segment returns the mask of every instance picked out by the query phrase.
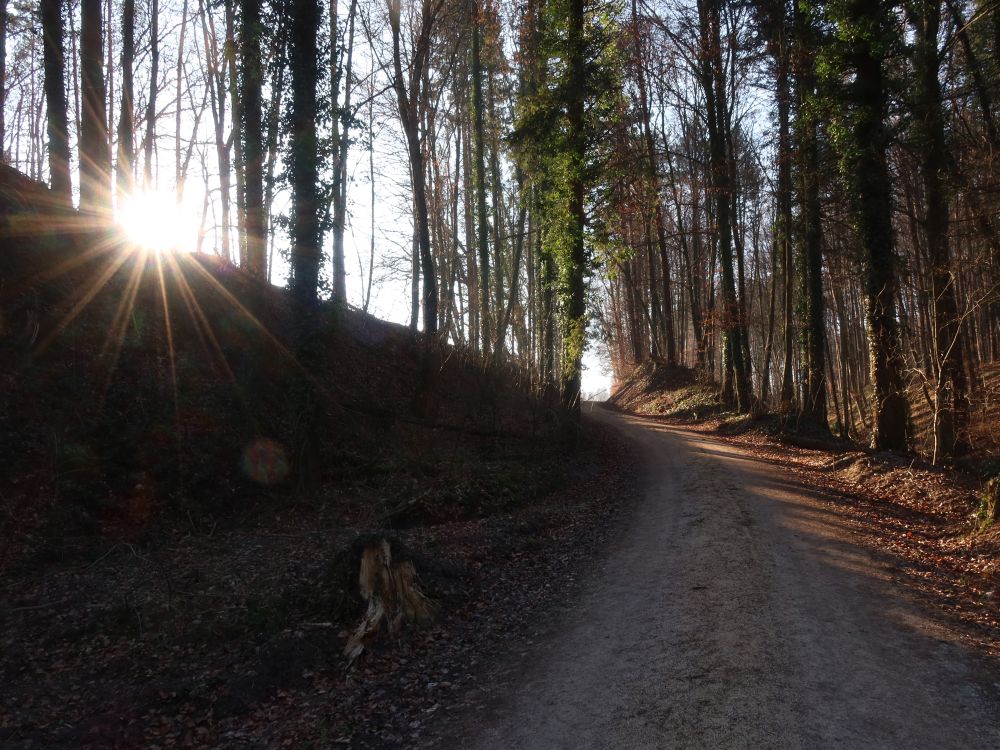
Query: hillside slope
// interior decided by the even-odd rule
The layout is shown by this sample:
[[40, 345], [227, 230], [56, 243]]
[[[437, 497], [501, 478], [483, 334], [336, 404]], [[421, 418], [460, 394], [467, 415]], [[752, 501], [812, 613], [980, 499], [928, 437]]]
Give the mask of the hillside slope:
[[[433, 464], [441, 459], [532, 454], [546, 447], [558, 414], [530, 395], [526, 377], [511, 366], [486, 368], [464, 351], [423, 341], [406, 329], [349, 309], [324, 308], [320, 349], [325, 360], [317, 371], [302, 372], [289, 343], [296, 313], [283, 290], [264, 286], [209, 255], [152, 255], [130, 247], [109, 228], [87, 234], [71, 212], [38, 212], [48, 201], [44, 187], [12, 180], [8, 169], [6, 188], [0, 189], [1, 232], [12, 238], [2, 255], [0, 356], [9, 364], [0, 387], [0, 452], [14, 458], [0, 482], [0, 493], [27, 503], [13, 514], [30, 526], [45, 515], [38, 499], [47, 497], [51, 511], [69, 521], [135, 536], [157, 516], [224, 511], [245, 494], [292, 491], [297, 381], [307, 377], [316, 390], [322, 440], [319, 447], [324, 482], [371, 476], [404, 454], [410, 462]], [[447, 516], [475, 514], [475, 508], [445, 508]], [[65, 227], [39, 235], [38, 226]]]
[[[0, 457], [0, 745], [21, 747], [260, 746], [348, 739], [363, 747], [414, 733], [426, 711], [476, 679], [477, 663], [522, 637], [533, 616], [571, 586], [576, 562], [588, 556], [628, 494], [619, 468], [629, 460], [606, 434], [587, 434], [578, 457], [566, 457], [555, 439], [561, 412], [531, 394], [526, 377], [513, 366], [485, 367], [471, 355], [350, 309], [322, 308], [320, 367], [304, 373], [288, 344], [297, 312], [282, 290], [266, 287], [210, 256], [141, 253], [108, 229], [87, 227], [74, 212], [54, 207], [46, 188], [0, 167], [0, 360]], [[437, 616], [430, 626], [373, 642], [350, 669], [340, 652], [365, 610], [357, 592], [359, 543], [382, 537], [413, 565]], [[319, 425], [320, 482], [304, 492], [295, 484], [295, 445], [302, 378], [311, 382]], [[427, 684], [448, 684], [447, 694]]]

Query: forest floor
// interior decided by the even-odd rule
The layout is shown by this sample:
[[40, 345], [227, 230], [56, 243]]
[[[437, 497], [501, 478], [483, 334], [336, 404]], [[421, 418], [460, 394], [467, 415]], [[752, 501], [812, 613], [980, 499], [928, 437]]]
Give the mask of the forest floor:
[[597, 409], [592, 417], [624, 434], [639, 461], [640, 503], [624, 521], [570, 607], [548, 624], [535, 647], [497, 667], [479, 695], [492, 711], [440, 730], [440, 747], [526, 748], [703, 747], [966, 749], [1000, 747], [1000, 639], [993, 579], [980, 594], [976, 616], [966, 617], [951, 591], [932, 597], [911, 579], [940, 578], [937, 559], [924, 568], [911, 552], [933, 545], [939, 532], [924, 514], [830, 482], [795, 449], [784, 450], [691, 427]]
[[77, 562], [28, 560], [0, 576], [0, 748], [311, 747], [412, 747], [426, 738], [427, 728], [454, 712], [476, 711], [484, 665], [531, 647], [540, 619], [571, 597], [580, 576], [635, 493], [625, 467], [632, 461], [615, 434], [598, 427], [588, 430], [584, 451], [567, 467], [546, 466], [547, 470], [568, 478], [564, 486], [540, 498], [514, 498], [505, 511], [473, 520], [449, 522], [393, 533], [409, 547], [425, 591], [439, 612], [432, 625], [374, 645], [351, 666], [341, 653], [352, 622], [339, 621], [329, 606], [332, 567], [357, 530], [343, 524], [343, 501], [283, 504], [277, 515], [262, 507], [233, 522], [138, 544], [78, 540]]

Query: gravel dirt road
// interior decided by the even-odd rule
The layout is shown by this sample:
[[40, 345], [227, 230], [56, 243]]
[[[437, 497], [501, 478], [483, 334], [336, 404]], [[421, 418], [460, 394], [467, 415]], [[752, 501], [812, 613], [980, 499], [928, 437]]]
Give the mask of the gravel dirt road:
[[594, 566], [574, 602], [557, 617], [547, 636], [513, 659], [502, 685], [483, 702], [492, 707], [456, 740], [468, 748], [873, 748], [1000, 749], [1000, 666], [968, 651], [956, 634], [936, 622], [892, 584], [880, 553], [858, 547], [823, 497], [778, 465], [746, 456], [723, 442], [678, 428], [589, 406], [587, 417], [619, 428], [643, 456], [643, 498], [606, 555]]

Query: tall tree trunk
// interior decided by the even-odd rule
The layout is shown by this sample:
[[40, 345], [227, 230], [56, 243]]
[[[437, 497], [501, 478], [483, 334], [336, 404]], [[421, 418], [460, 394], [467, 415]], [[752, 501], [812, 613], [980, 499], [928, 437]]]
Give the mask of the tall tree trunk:
[[818, 150], [817, 119], [812, 105], [816, 94], [816, 76], [814, 70], [814, 53], [816, 41], [809, 9], [796, 7], [799, 114], [796, 121], [800, 159], [802, 247], [802, 297], [804, 312], [802, 327], [805, 384], [802, 412], [804, 418], [824, 429], [828, 429], [826, 387], [824, 302], [822, 280], [822, 231], [820, 197], [820, 168]]
[[916, 134], [926, 205], [925, 227], [928, 256], [931, 266], [931, 290], [934, 325], [933, 346], [939, 372], [935, 389], [934, 440], [934, 461], [963, 452], [967, 446], [962, 438], [968, 421], [969, 409], [955, 288], [948, 234], [950, 210], [948, 195], [942, 176], [946, 172], [948, 149], [945, 136], [939, 70], [938, 35], [941, 15], [941, 0], [913, 0], [907, 7], [909, 19], [915, 33], [914, 60], [916, 87], [913, 124]]
[[230, 228], [231, 180], [232, 174], [230, 145], [225, 136], [226, 104], [225, 60], [218, 48], [217, 37], [214, 24], [211, 20], [204, 0], [199, 0], [199, 13], [201, 17], [204, 46], [208, 60], [210, 102], [212, 109], [220, 193], [221, 221], [221, 246], [222, 256], [230, 263], [234, 262], [230, 245]]
[[908, 405], [903, 391], [901, 346], [896, 315], [896, 284], [894, 236], [891, 220], [891, 188], [887, 159], [889, 137], [886, 123], [887, 97], [880, 43], [885, 37], [888, 25], [881, 4], [862, 0], [850, 0], [846, 4], [842, 34], [850, 46], [856, 73], [847, 93], [853, 110], [850, 173], [865, 263], [867, 304], [866, 315], [871, 378], [873, 386], [872, 445], [877, 450], [906, 450], [908, 428]]
[[[292, 196], [291, 261], [291, 294], [296, 303], [296, 352], [305, 373], [314, 372], [322, 362], [322, 352], [318, 344], [319, 313], [318, 304], [318, 287], [321, 253], [321, 230], [319, 218], [319, 153], [317, 133], [317, 88], [319, 72], [318, 34], [320, 15], [318, 0], [292, 0], [290, 8], [289, 65], [291, 76], [291, 92], [289, 172]], [[315, 386], [305, 375], [300, 375], [295, 387], [299, 414], [295, 450], [300, 488], [311, 490], [319, 481], [320, 410]]]
[[156, 124], [157, 114], [156, 105], [159, 83], [158, 79], [159, 63], [159, 0], [151, 0], [150, 13], [150, 87], [146, 110], [146, 130], [144, 140], [144, 186], [146, 190], [151, 190], [153, 183], [153, 160], [156, 137]]
[[639, 23], [637, 0], [632, 0], [632, 17], [636, 48], [634, 58], [639, 92], [640, 118], [645, 145], [646, 157], [645, 161], [647, 177], [652, 193], [653, 220], [659, 254], [662, 278], [663, 303], [662, 323], [666, 362], [670, 367], [677, 363], [676, 344], [673, 316], [673, 295], [670, 263], [667, 244], [665, 220], [661, 196], [661, 190], [655, 141], [650, 121], [650, 112], [647, 89], [645, 62], [641, 43], [642, 39]]
[[262, 279], [266, 277], [267, 270], [263, 173], [264, 152], [263, 131], [263, 100], [262, 91], [264, 62], [262, 53], [263, 25], [260, 0], [241, 0], [242, 15], [240, 29], [239, 60], [240, 86], [240, 128], [242, 140], [244, 183], [246, 250], [247, 270], [253, 276]]
[[782, 375], [779, 397], [780, 408], [787, 411], [792, 408], [794, 398], [793, 383], [793, 359], [794, 323], [793, 316], [794, 270], [792, 250], [792, 160], [790, 130], [789, 46], [786, 40], [782, 23], [780, 47], [778, 53], [777, 100], [779, 129], [778, 148], [778, 167], [775, 232], [776, 250], [780, 250], [783, 288], [783, 354]]
[[5, 155], [6, 125], [5, 108], [7, 96], [7, 71], [6, 60], [8, 17], [8, 0], [0, 0], [0, 161], [4, 160]]
[[174, 155], [175, 167], [174, 184], [176, 201], [180, 202], [183, 194], [184, 177], [182, 167], [182, 156], [181, 135], [183, 116], [182, 98], [183, 94], [184, 72], [184, 62], [189, 4], [188, 0], [184, 0], [181, 10], [178, 44], [175, 69], [174, 130]]
[[[344, 255], [344, 238], [347, 210], [347, 161], [350, 143], [350, 128], [352, 120], [353, 56], [357, 0], [351, 0], [347, 21], [346, 62], [343, 73], [345, 95], [343, 106], [333, 113], [337, 123], [334, 145], [337, 151], [334, 163], [333, 197], [334, 201], [333, 220], [333, 245], [332, 249], [333, 269], [333, 292], [336, 299], [346, 301], [346, 271]], [[334, 75], [336, 89], [333, 94], [335, 104], [339, 93], [340, 65], [334, 59], [333, 64], [336, 69]]]
[[584, 118], [587, 89], [584, 0], [568, 0], [567, 69], [567, 117], [570, 164], [568, 219], [568, 233], [569, 255], [561, 272], [565, 303], [563, 326], [561, 391], [564, 405], [578, 421], [581, 407], [582, 361], [586, 335], [585, 280], [585, 268], [586, 262], [584, 240], [585, 214], [585, 170], [587, 143]]
[[319, 19], [318, 0], [292, 0], [292, 25], [290, 31], [290, 64], [292, 89], [289, 168], [292, 196], [292, 271], [291, 288], [294, 299], [306, 309], [313, 307], [317, 301], [321, 248], [321, 233], [318, 209], [319, 156], [317, 133], [317, 96], [318, 62], [317, 34]]
[[414, 220], [418, 237], [420, 268], [423, 279], [422, 309], [425, 333], [437, 334], [438, 310], [437, 280], [434, 261], [431, 249], [426, 190], [426, 173], [419, 132], [419, 106], [424, 67], [427, 63], [435, 15], [442, 5], [434, 0], [423, 0], [421, 8], [421, 26], [416, 40], [408, 87], [403, 75], [400, 22], [400, 0], [388, 0], [393, 47], [394, 84], [402, 127], [406, 138], [414, 200]]
[[485, 117], [483, 95], [482, 32], [477, 3], [470, 3], [472, 34], [471, 67], [472, 84], [473, 146], [473, 176], [475, 195], [476, 227], [479, 305], [480, 335], [483, 353], [487, 355], [492, 339], [490, 286], [489, 227], [486, 190], [485, 127]]
[[244, 149], [244, 140], [240, 135], [243, 119], [239, 80], [237, 25], [236, 0], [223, 0], [224, 9], [225, 37], [224, 53], [228, 75], [228, 90], [233, 130], [232, 138], [234, 155], [232, 162], [236, 185], [236, 207], [237, 247], [240, 266], [248, 269], [246, 222], [246, 175]]
[[750, 411], [752, 404], [749, 375], [746, 367], [741, 333], [742, 327], [739, 302], [736, 293], [732, 230], [732, 186], [726, 135], [727, 106], [725, 78], [721, 54], [721, 0], [698, 0], [699, 18], [704, 59], [701, 72], [701, 82], [706, 98], [713, 193], [715, 193], [723, 303], [723, 318], [721, 324], [723, 339], [723, 395], [727, 402], [742, 411]]
[[116, 166], [117, 181], [116, 188], [119, 196], [129, 195], [133, 189], [135, 155], [134, 134], [134, 70], [135, 48], [135, 0], [123, 0], [122, 9], [121, 99], [118, 123], [118, 150]]
[[83, 108], [80, 138], [80, 181], [81, 209], [89, 213], [107, 212], [110, 207], [110, 160], [108, 138], [104, 68], [104, 53], [102, 0], [81, 0], [81, 95]]
[[40, 10], [44, 44], [44, 83], [47, 114], [48, 156], [51, 188], [56, 198], [66, 206], [70, 206], [72, 202], [72, 189], [70, 171], [70, 154], [63, 46], [64, 26], [62, 11], [62, 0], [42, 0]]

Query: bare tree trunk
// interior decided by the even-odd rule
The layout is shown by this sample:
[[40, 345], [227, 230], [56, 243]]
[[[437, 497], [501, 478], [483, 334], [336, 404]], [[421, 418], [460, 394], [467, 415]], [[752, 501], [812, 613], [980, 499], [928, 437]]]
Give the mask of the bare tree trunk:
[[301, 314], [312, 316], [311, 309], [317, 301], [321, 248], [321, 230], [319, 224], [317, 109], [318, 54], [317, 35], [319, 20], [318, 0], [293, 0], [290, 46], [290, 68], [292, 76], [290, 179], [292, 194], [292, 277], [290, 285], [294, 299], [302, 306]]
[[476, 232], [478, 259], [478, 278], [480, 337], [483, 353], [487, 353], [492, 340], [491, 321], [489, 238], [489, 223], [487, 217], [485, 147], [485, 121], [483, 97], [483, 68], [481, 56], [482, 32], [477, 3], [470, 3], [472, 34], [471, 69], [472, 81], [472, 95], [471, 99], [473, 130], [473, 177], [475, 196]]
[[70, 172], [70, 148], [68, 134], [68, 121], [65, 82], [63, 37], [64, 29], [62, 13], [62, 0], [41, 0], [40, 12], [44, 43], [44, 83], [47, 114], [48, 154], [50, 185], [53, 193], [59, 201], [69, 207], [72, 202], [72, 188]]
[[175, 76], [175, 122], [174, 141], [175, 173], [174, 177], [175, 193], [179, 202], [183, 190], [181, 135], [182, 119], [182, 86], [184, 75], [184, 57], [186, 38], [188, 14], [188, 0], [184, 0], [182, 6]]
[[247, 270], [253, 276], [260, 279], [266, 278], [267, 266], [263, 172], [263, 112], [262, 91], [264, 62], [261, 49], [263, 34], [260, 0], [242, 0], [242, 15], [240, 29], [240, 41], [239, 66], [241, 75], [240, 86], [240, 130], [242, 138], [242, 163], [244, 184], [246, 252]]
[[117, 181], [116, 186], [119, 196], [129, 195], [133, 190], [135, 153], [134, 136], [134, 86], [135, 30], [135, 0], [123, 0], [122, 13], [121, 99], [118, 126], [118, 151], [116, 167]]
[[917, 132], [919, 151], [922, 157], [920, 165], [925, 190], [926, 212], [925, 228], [928, 254], [931, 266], [931, 286], [934, 324], [933, 347], [939, 372], [935, 386], [934, 435], [934, 461], [962, 453], [966, 448], [963, 438], [969, 415], [969, 407], [963, 362], [963, 356], [950, 247], [948, 238], [950, 207], [942, 177], [948, 158], [948, 149], [945, 135], [939, 74], [938, 34], [941, 15], [941, 0], [916, 0], [907, 7], [910, 22], [915, 31], [914, 62], [917, 84], [914, 126]]
[[742, 411], [750, 411], [752, 404], [749, 378], [744, 360], [739, 303], [736, 294], [732, 231], [732, 187], [730, 183], [731, 170], [728, 161], [726, 138], [726, 89], [722, 64], [720, 32], [721, 18], [720, 0], [698, 0], [702, 45], [705, 56], [701, 74], [708, 116], [711, 166], [716, 205], [723, 302], [723, 398]]
[[403, 78], [400, 30], [400, 0], [389, 0], [389, 12], [393, 43], [394, 87], [396, 91], [399, 114], [406, 138], [415, 206], [414, 217], [418, 239], [421, 273], [423, 277], [422, 307], [425, 333], [437, 334], [438, 291], [434, 260], [431, 249], [426, 190], [426, 173], [420, 140], [418, 108], [423, 77], [423, 70], [429, 57], [432, 30], [437, 13], [440, 9], [442, 0], [422, 0], [420, 27], [414, 48], [409, 87]]
[[156, 120], [157, 116], [156, 103], [158, 89], [159, 51], [159, 0], [151, 0], [150, 15], [150, 47], [151, 73], [149, 94], [146, 110], [146, 131], [144, 141], [144, 186], [146, 190], [151, 190], [153, 183], [153, 159], [156, 137]]
[[7, 95], [7, 70], [6, 61], [8, 18], [8, 0], [0, 0], [0, 161], [4, 161], [5, 153], [6, 129], [6, 121], [5, 114]]
[[81, 209], [92, 214], [100, 212], [106, 213], [110, 208], [110, 161], [108, 141], [104, 68], [104, 54], [102, 0], [81, 0], [81, 70], [82, 78], [81, 93], [83, 112], [80, 137]]
[[[333, 196], [334, 203], [333, 218], [333, 291], [336, 299], [346, 301], [346, 270], [344, 256], [344, 239], [347, 209], [347, 161], [350, 144], [350, 128], [352, 120], [353, 60], [357, 0], [351, 0], [347, 22], [346, 63], [344, 67], [344, 102], [342, 107], [333, 113], [335, 120], [339, 125], [335, 132], [334, 146], [337, 150], [334, 163]], [[338, 64], [335, 81], [340, 79]], [[334, 90], [334, 103], [338, 92]]]

